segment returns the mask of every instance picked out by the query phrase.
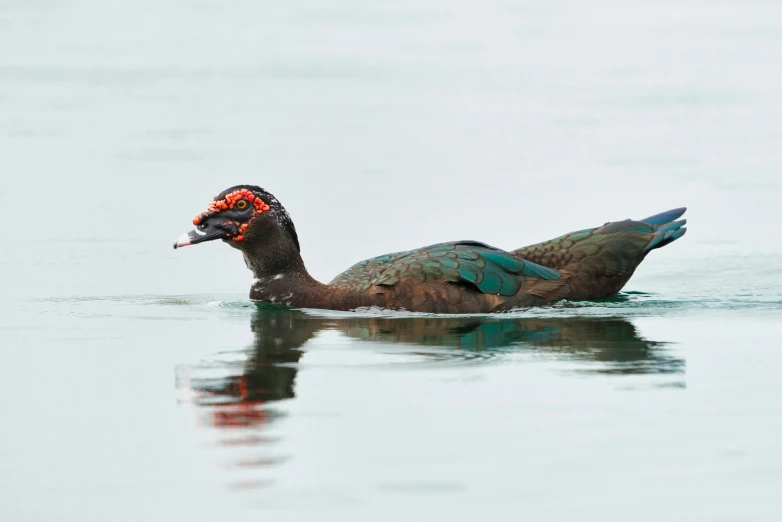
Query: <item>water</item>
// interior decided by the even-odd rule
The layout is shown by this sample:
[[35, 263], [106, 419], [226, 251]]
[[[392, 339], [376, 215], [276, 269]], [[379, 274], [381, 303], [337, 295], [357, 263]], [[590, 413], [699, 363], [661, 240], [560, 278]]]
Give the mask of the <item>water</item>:
[[[779, 172], [782, 7], [768, 2], [517, 2], [315, 3], [261, 5], [256, 2], [9, 2], [0, 3], [0, 191], [5, 216], [0, 291], [0, 520], [205, 520], [270, 515], [280, 520], [597, 520], [776, 521], [782, 516], [782, 460], [778, 339], [782, 333], [782, 252], [776, 240], [782, 187]], [[280, 198], [295, 219], [309, 271], [325, 281], [362, 258], [448, 240], [473, 238], [510, 249], [604, 222], [689, 205], [689, 235], [649, 257], [620, 296], [600, 303], [568, 303], [496, 317], [407, 316], [380, 312], [356, 314], [257, 307], [246, 298], [251, 276], [234, 250], [213, 243], [174, 252], [169, 247], [216, 192], [236, 183], [260, 184]]]

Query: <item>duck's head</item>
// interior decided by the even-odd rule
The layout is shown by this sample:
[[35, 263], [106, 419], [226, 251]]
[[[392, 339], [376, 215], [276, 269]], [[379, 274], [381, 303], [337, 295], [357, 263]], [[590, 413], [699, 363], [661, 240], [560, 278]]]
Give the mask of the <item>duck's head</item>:
[[218, 239], [245, 252], [246, 256], [264, 258], [271, 256], [281, 262], [285, 262], [287, 257], [299, 257], [299, 244], [296, 230], [286, 210], [272, 194], [257, 186], [249, 185], [238, 185], [225, 190], [213, 199], [206, 210], [195, 216], [192, 223], [197, 227], [178, 238], [174, 244], [174, 249]]

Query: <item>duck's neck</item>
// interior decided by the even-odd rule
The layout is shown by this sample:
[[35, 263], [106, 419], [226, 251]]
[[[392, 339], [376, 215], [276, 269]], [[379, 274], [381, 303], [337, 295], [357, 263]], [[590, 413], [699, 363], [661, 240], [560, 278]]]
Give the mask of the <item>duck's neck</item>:
[[243, 249], [245, 261], [249, 269], [253, 272], [254, 278], [250, 293], [251, 299], [297, 307], [324, 307], [323, 302], [328, 293], [328, 287], [314, 279], [308, 272], [297, 248], [268, 249], [268, 244], [266, 248], [252, 249]]

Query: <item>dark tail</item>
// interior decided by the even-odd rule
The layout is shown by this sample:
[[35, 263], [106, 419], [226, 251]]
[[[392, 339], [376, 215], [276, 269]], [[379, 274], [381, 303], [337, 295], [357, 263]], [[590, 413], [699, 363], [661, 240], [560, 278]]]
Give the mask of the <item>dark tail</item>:
[[639, 221], [655, 227], [655, 233], [649, 244], [644, 248], [643, 253], [647, 253], [654, 249], [660, 248], [667, 245], [683, 236], [687, 230], [684, 226], [688, 220], [676, 220], [686, 212], [686, 208], [682, 207], [651, 216]]

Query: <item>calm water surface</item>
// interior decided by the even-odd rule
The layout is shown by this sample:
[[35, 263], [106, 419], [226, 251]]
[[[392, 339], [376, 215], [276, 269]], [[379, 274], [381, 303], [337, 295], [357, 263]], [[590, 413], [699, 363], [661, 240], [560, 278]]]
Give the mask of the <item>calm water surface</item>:
[[[242, 516], [295, 520], [776, 521], [782, 519], [782, 351], [782, 248], [777, 240], [782, 200], [782, 64], [782, 6], [772, 2], [527, 1], [369, 3], [345, 1], [284, 4], [182, 0], [139, 2], [9, 0], [0, 3], [0, 194], [5, 216], [0, 268], [0, 521], [219, 520]], [[571, 303], [499, 316], [451, 317], [382, 313], [340, 313], [260, 307], [246, 299], [251, 277], [237, 252], [214, 243], [174, 252], [169, 247], [217, 192], [236, 183], [260, 184], [280, 198], [295, 219], [309, 271], [324, 281], [362, 258], [448, 240], [474, 238], [511, 249], [581, 228], [688, 204], [689, 232], [684, 239], [651, 255], [619, 297], [598, 303]]]

